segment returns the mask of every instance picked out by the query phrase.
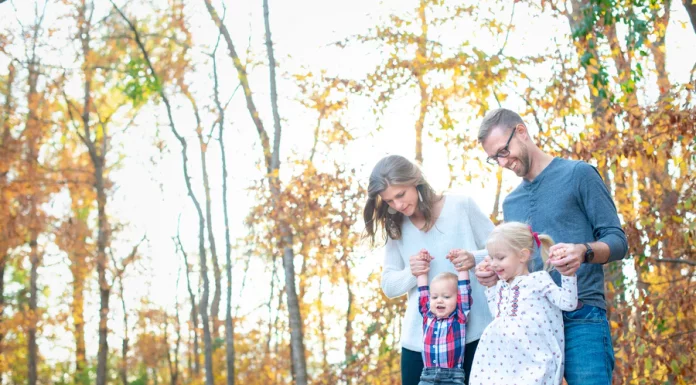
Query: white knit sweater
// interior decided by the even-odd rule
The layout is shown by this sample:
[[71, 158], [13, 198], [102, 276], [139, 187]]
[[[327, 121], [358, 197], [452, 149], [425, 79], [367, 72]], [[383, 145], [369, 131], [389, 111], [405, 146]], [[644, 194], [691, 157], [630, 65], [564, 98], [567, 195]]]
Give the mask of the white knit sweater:
[[[494, 227], [492, 223], [471, 198], [461, 195], [447, 194], [442, 211], [434, 226], [427, 232], [421, 231], [412, 224], [408, 218], [404, 219], [402, 226], [402, 236], [400, 240], [388, 240], [385, 249], [385, 256], [381, 284], [382, 289], [386, 296], [392, 298], [408, 294], [406, 315], [402, 321], [401, 347], [418, 352], [422, 351], [422, 317], [418, 310], [418, 296], [416, 279], [410, 272], [409, 257], [416, 254], [424, 247], [434, 257], [429, 272], [429, 280], [441, 272], [456, 272], [451, 262], [445, 258], [449, 251], [456, 248], [472, 251], [478, 264], [486, 255], [485, 244], [488, 236]], [[473, 303], [467, 324], [466, 339], [468, 343], [479, 339], [484, 329], [492, 320], [485, 297], [485, 287], [478, 283], [472, 269], [470, 273], [473, 298]]]

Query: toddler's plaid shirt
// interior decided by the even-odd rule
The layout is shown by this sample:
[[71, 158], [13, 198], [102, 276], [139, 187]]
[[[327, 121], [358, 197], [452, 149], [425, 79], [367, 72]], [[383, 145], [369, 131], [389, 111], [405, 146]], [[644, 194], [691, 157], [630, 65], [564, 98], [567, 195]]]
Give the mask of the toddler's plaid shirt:
[[472, 301], [470, 293], [470, 280], [458, 280], [458, 289], [457, 308], [447, 318], [437, 319], [435, 315], [430, 312], [429, 303], [429, 286], [419, 286], [419, 309], [423, 319], [423, 351], [422, 356], [425, 367], [462, 368], [464, 356], [467, 316], [471, 307]]

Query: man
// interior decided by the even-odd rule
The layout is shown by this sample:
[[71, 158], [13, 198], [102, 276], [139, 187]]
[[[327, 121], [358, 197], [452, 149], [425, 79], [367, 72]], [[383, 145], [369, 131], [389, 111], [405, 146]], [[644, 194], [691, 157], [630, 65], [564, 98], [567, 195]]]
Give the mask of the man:
[[[504, 220], [528, 223], [534, 231], [551, 235], [557, 243], [550, 249], [551, 263], [557, 271], [551, 273], [555, 282], [560, 285], [560, 273], [567, 275], [578, 274], [578, 310], [564, 313], [565, 335], [565, 379], [569, 385], [611, 384], [614, 365], [614, 355], [607, 318], [602, 264], [621, 259], [627, 254], [628, 244], [610, 194], [596, 169], [585, 162], [555, 158], [539, 149], [532, 140], [525, 124], [517, 113], [503, 108], [488, 112], [480, 125], [478, 138], [488, 156], [487, 161], [510, 170], [523, 179], [519, 186], [505, 198], [503, 205]], [[486, 286], [494, 284], [497, 279], [492, 273], [476, 272], [479, 281]], [[537, 251], [536, 270], [542, 266]]]

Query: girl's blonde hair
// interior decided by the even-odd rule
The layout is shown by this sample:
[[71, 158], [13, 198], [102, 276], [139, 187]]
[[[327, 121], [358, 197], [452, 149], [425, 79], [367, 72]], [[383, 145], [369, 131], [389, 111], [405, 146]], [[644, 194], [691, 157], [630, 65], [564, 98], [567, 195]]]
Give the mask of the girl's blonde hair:
[[[519, 222], [506, 222], [495, 227], [489, 236], [487, 243], [487, 248], [491, 245], [504, 245], [515, 251], [520, 252], [524, 249], [529, 249], [533, 257], [534, 246], [537, 246], [535, 234], [529, 225]], [[540, 243], [539, 250], [546, 271], [551, 270], [547, 262], [549, 254], [549, 249], [554, 243], [553, 239], [548, 235], [544, 234], [538, 234], [537, 237]], [[527, 266], [531, 269], [533, 265], [532, 261], [533, 259], [531, 256]]]

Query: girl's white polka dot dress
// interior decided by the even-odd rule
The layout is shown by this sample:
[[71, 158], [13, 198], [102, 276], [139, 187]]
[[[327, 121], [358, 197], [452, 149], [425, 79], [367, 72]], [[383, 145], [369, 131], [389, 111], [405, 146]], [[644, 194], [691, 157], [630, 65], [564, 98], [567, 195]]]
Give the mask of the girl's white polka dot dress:
[[561, 385], [563, 373], [564, 336], [562, 312], [574, 310], [577, 306], [577, 278], [562, 276], [562, 287], [557, 286], [546, 271], [540, 271], [517, 277], [510, 284], [501, 279], [497, 285], [486, 290], [489, 308], [494, 319], [485, 330], [478, 345], [473, 364], [470, 385]]

